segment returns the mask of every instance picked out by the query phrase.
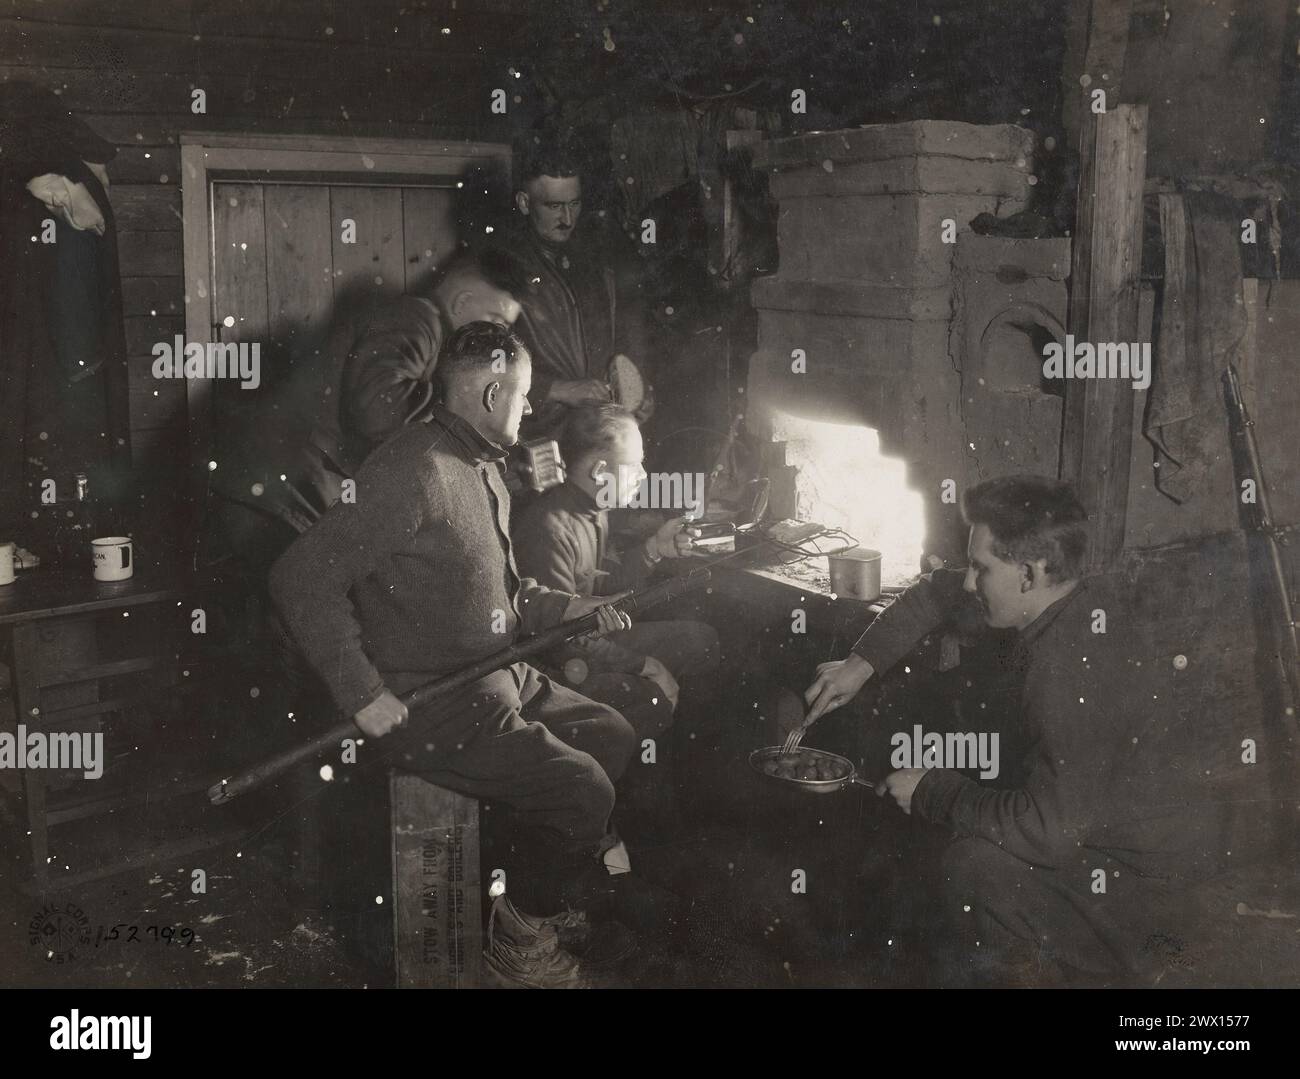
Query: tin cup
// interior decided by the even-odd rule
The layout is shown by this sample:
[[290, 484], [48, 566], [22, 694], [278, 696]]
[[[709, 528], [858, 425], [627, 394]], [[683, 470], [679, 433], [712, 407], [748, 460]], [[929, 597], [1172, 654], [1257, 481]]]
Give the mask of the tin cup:
[[92, 540], [91, 545], [95, 579], [101, 581], [120, 581], [130, 578], [134, 572], [132, 540], [128, 537], [105, 537]]

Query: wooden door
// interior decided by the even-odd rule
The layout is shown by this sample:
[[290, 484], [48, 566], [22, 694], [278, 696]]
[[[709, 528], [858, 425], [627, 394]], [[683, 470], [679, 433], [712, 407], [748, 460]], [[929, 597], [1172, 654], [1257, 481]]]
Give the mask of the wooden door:
[[214, 341], [261, 343], [263, 356], [292, 351], [324, 331], [337, 300], [363, 292], [395, 295], [427, 287], [437, 265], [453, 251], [456, 241], [452, 188], [445, 186], [413, 187], [267, 182], [256, 183], [215, 181], [212, 192], [213, 228], [211, 317]]
[[[428, 286], [438, 265], [455, 250], [456, 238], [452, 185], [417, 187], [339, 183], [255, 182], [216, 181], [212, 186], [211, 325], [214, 342], [259, 344], [259, 396], [271, 392], [294, 366], [313, 363], [336, 308], [365, 296], [411, 293]], [[232, 379], [218, 382], [214, 388], [214, 446], [223, 446], [226, 428], [250, 407], [256, 415], [257, 398]]]

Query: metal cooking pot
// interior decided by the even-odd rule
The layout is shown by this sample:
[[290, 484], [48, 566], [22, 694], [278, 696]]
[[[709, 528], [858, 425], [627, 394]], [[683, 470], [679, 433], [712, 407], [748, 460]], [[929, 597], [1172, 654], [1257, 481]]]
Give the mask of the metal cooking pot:
[[843, 774], [838, 779], [818, 780], [791, 779], [770, 774], [763, 770], [764, 765], [783, 756], [783, 746], [770, 746], [753, 751], [748, 757], [751, 768], [767, 780], [814, 794], [828, 794], [840, 791], [854, 784], [874, 790], [874, 783], [858, 776], [852, 762], [845, 757], [825, 751], [800, 746], [796, 753], [835, 763]]
[[865, 601], [877, 600], [881, 594], [881, 551], [864, 548], [853, 548], [828, 556], [831, 590], [836, 596]]

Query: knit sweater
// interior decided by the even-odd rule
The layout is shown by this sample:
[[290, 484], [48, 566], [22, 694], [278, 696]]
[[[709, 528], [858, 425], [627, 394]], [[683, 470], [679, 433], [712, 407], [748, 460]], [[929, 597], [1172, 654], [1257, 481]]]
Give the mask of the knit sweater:
[[337, 502], [314, 526], [298, 538], [271, 569], [270, 593], [293, 639], [345, 715], [353, 715], [386, 689], [398, 694], [508, 647], [519, 636], [558, 624], [573, 596], [546, 588], [519, 576], [508, 539], [509, 497], [502, 478], [504, 453], [464, 420], [434, 404], [428, 422], [409, 424], [372, 454], [357, 473], [356, 503]]
[[[582, 595], [602, 596], [615, 594], [637, 586], [651, 574], [654, 564], [648, 557], [643, 543], [620, 560], [608, 545], [608, 511], [600, 508], [589, 494], [569, 482], [543, 493], [528, 506], [516, 523], [513, 534], [522, 572], [547, 587]], [[549, 658], [555, 663], [580, 655], [593, 670], [640, 673], [646, 657], [606, 637], [569, 642]]]
[[[1100, 580], [1080, 584], [1018, 634], [1017, 664], [1025, 673], [1022, 708], [1026, 752], [1021, 789], [997, 789], [974, 781], [953, 770], [932, 769], [914, 790], [912, 806], [919, 816], [952, 829], [957, 835], [985, 838], [1032, 865], [1083, 871], [1097, 862], [1091, 851], [1131, 867], [1142, 876], [1191, 879], [1200, 869], [1209, 801], [1201, 784], [1194, 733], [1195, 708], [1172, 657], [1149, 654], [1137, 632], [1127, 599], [1115, 584]], [[961, 591], [963, 571], [941, 570], [923, 578], [877, 617], [852, 649], [879, 671], [887, 670], [944, 621], [971, 608], [972, 598]], [[1097, 608], [1107, 612], [1107, 633], [1093, 632]]]

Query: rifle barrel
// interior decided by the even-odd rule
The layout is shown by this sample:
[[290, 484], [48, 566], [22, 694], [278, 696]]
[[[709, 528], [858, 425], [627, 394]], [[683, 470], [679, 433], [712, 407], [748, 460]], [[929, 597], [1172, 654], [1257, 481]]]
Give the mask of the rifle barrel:
[[1284, 636], [1289, 644], [1290, 657], [1279, 655], [1285, 682], [1290, 691], [1293, 706], [1300, 708], [1300, 640], [1297, 636], [1294, 611], [1289, 592], [1289, 586], [1276, 529], [1274, 525], [1253, 423], [1246, 408], [1235, 365], [1230, 364], [1223, 375], [1227, 390], [1230, 423], [1237, 435], [1242, 438], [1246, 457], [1246, 466], [1254, 485], [1255, 504], [1258, 510], [1256, 529], [1264, 538], [1269, 548], [1270, 565]]
[[[398, 698], [410, 709], [415, 709], [480, 679], [491, 672], [553, 649], [565, 641], [591, 632], [598, 625], [598, 614], [594, 612], [517, 641], [506, 648], [468, 666], [411, 690]], [[211, 804], [221, 805], [273, 779], [299, 764], [337, 748], [341, 740], [358, 733], [351, 718], [341, 721], [308, 741], [264, 760], [232, 778], [222, 780], [208, 789], [207, 794]], [[686, 575], [667, 579], [639, 593], [634, 592], [611, 605], [630, 614], [692, 591], [707, 582], [711, 575], [708, 568], [697, 568]]]

